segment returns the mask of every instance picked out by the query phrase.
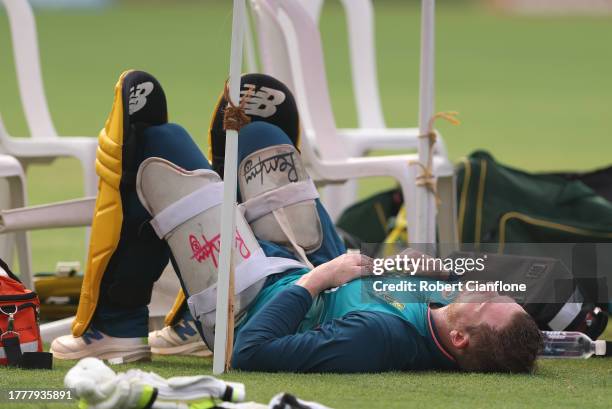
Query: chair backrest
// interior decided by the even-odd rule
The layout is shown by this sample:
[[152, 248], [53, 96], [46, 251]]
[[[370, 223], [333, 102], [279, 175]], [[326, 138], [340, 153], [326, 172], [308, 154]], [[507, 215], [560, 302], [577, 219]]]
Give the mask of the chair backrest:
[[22, 105], [30, 133], [32, 137], [57, 137], [57, 133], [52, 122], [44, 91], [41, 72], [36, 27], [33, 11], [27, 0], [0, 0], [6, 9], [11, 32], [13, 50], [19, 89]]
[[[376, 60], [374, 8], [371, 0], [340, 0], [344, 10], [346, 17], [353, 89], [357, 111], [358, 124], [360, 128], [386, 128], [385, 124], [379, 89]], [[324, 0], [299, 0], [301, 4], [316, 24], [318, 24]]]
[[364, 128], [386, 128], [382, 109], [379, 90], [376, 60], [374, 10], [371, 0], [341, 0], [347, 17], [348, 37], [350, 52], [353, 86], [357, 110], [359, 127]]
[[284, 35], [279, 25], [274, 21], [268, 21], [271, 19], [268, 14], [256, 0], [251, 0], [251, 7], [256, 21], [255, 28], [258, 38], [259, 54], [263, 72], [276, 78], [284, 83], [290, 89], [295, 93], [288, 52]]
[[[310, 143], [318, 148], [318, 156], [324, 159], [338, 159], [348, 157], [337, 137], [337, 133], [328, 88], [320, 36], [318, 27], [300, 3], [292, 0], [253, 0], [254, 10], [258, 20], [258, 33], [265, 36], [259, 40], [262, 47], [262, 61], [265, 71], [287, 83], [296, 95], [297, 104], [307, 137], [313, 136], [317, 140]], [[275, 35], [277, 40], [273, 43], [266, 42], [266, 36], [270, 37]], [[288, 61], [288, 66], [281, 67], [281, 61]]]

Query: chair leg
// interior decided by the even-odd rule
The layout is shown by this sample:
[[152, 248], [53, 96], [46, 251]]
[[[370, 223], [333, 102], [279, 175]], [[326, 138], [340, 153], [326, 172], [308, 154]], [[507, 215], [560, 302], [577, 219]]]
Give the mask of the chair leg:
[[15, 240], [14, 233], [3, 234], [0, 238], [0, 258], [4, 261], [10, 266], [13, 262], [15, 245]]
[[414, 181], [410, 176], [406, 178], [398, 179], [402, 193], [406, 210], [406, 222], [408, 237], [408, 241], [411, 246], [415, 244], [421, 243], [421, 238], [418, 237], [417, 228], [417, 219], [418, 215], [416, 203], [416, 187]]
[[40, 331], [41, 337], [43, 342], [52, 342], [56, 338], [61, 336], [71, 334], [71, 329], [72, 323], [75, 317], [70, 317], [51, 322], [45, 323], [40, 325]]
[[322, 201], [333, 222], [336, 222], [344, 210], [356, 200], [357, 196], [357, 190], [358, 186], [356, 180], [350, 180], [341, 184], [331, 184], [324, 187], [322, 191]]
[[[333, 184], [329, 184], [322, 188], [322, 192], [323, 194], [322, 201], [333, 222], [337, 222], [342, 213], [346, 208], [355, 203], [358, 197], [358, 179], [349, 179], [343, 183]], [[366, 155], [367, 152], [361, 145], [358, 144], [354, 145], [350, 145], [346, 147], [346, 153], [349, 157]]]
[[31, 264], [31, 250], [29, 244], [29, 236], [27, 232], [24, 231], [22, 232], [15, 233], [16, 237], [16, 247], [19, 260], [20, 272], [20, 277], [24, 285], [28, 288], [34, 290], [34, 281], [33, 272]]
[[440, 245], [440, 255], [444, 256], [454, 251], [458, 250], [458, 242], [459, 242], [457, 226], [456, 194], [455, 175], [439, 177], [437, 181], [438, 191], [441, 201], [437, 215], [437, 221]]
[[[0, 235], [0, 257], [10, 266], [13, 262], [14, 255], [15, 237], [12, 233]], [[10, 193], [10, 186], [7, 178], [4, 177], [0, 179], [0, 209], [7, 209], [12, 207]]]
[[[25, 286], [28, 288], [33, 289], [34, 280], [31, 262], [31, 252], [29, 242], [29, 236], [27, 232], [24, 231], [15, 233], [15, 241], [19, 262], [20, 278]], [[12, 208], [25, 207], [26, 205], [25, 192], [25, 183], [23, 179], [17, 175], [8, 179], [9, 183], [11, 206]]]

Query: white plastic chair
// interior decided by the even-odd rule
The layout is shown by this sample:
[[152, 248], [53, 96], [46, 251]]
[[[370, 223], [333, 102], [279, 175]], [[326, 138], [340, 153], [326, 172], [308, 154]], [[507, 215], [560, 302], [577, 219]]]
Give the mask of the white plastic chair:
[[[416, 177], [421, 171], [411, 163], [419, 161], [419, 155], [398, 155], [379, 157], [363, 157], [364, 152], [375, 147], [393, 147], [393, 138], [385, 139], [363, 133], [351, 136], [341, 134], [336, 127], [332, 112], [324, 66], [320, 35], [316, 24], [297, 0], [252, 0], [252, 6], [256, 16], [262, 62], [267, 72], [285, 82], [295, 92], [305, 131], [302, 148], [303, 157], [311, 175], [316, 181], [341, 182], [352, 179], [376, 176], [391, 176], [399, 182], [407, 205], [407, 218], [409, 238], [412, 243], [432, 243], [436, 241], [435, 219], [436, 211], [433, 199], [429, 194], [416, 186]], [[438, 178], [438, 187], [443, 204], [438, 215], [441, 243], [456, 243], [455, 203], [453, 176], [453, 168], [440, 142], [436, 147], [433, 158], [434, 173]], [[428, 147], [425, 138], [419, 138], [421, 130], [414, 128], [407, 134], [397, 137], [398, 144], [405, 149], [419, 149], [421, 162], [428, 153], [422, 146]], [[346, 191], [337, 196], [325, 198], [327, 207], [332, 208], [346, 199]], [[421, 80], [426, 82], [425, 94], [433, 94], [433, 75], [425, 75]], [[433, 41], [428, 40], [426, 52], [433, 52]], [[428, 103], [433, 106], [433, 98], [424, 94]], [[433, 71], [430, 64], [425, 64], [425, 71]], [[426, 115], [432, 108], [423, 110], [422, 114]], [[427, 16], [433, 21], [433, 13]], [[426, 27], [430, 32], [434, 27]], [[417, 204], [417, 196], [421, 197]]]
[[[341, 0], [347, 16], [353, 85], [358, 117], [358, 128], [337, 130], [340, 137], [352, 150], [352, 155], [361, 156], [372, 150], [381, 149], [399, 149], [410, 150], [418, 145], [419, 128], [387, 128], [383, 117], [378, 86], [374, 39], [374, 21], [373, 8], [370, 0]], [[259, 26], [260, 49], [264, 72], [291, 83], [290, 65], [279, 61], [287, 58], [282, 33], [274, 33], [275, 29]], [[350, 181], [341, 186], [329, 186], [324, 189], [324, 199], [333, 218], [338, 217], [343, 209], [357, 198], [357, 185], [355, 181]], [[315, 23], [319, 20], [323, 0], [300, 0], [300, 3]], [[435, 154], [447, 157], [444, 141], [440, 137], [435, 149]], [[426, 68], [433, 71], [433, 64]]]
[[[19, 208], [26, 205], [26, 198], [25, 193], [26, 189], [24, 172], [18, 160], [11, 156], [7, 155], [0, 155], [0, 178], [7, 182], [3, 187], [2, 192], [3, 197], [1, 198], [2, 206], [8, 209], [13, 208]], [[26, 287], [32, 288], [33, 280], [31, 262], [30, 249], [27, 232], [23, 231], [20, 231], [9, 234], [0, 235], [0, 255], [9, 266], [12, 265], [14, 251], [16, 247], [18, 257], [20, 278]]]
[[28, 164], [35, 162], [50, 162], [59, 157], [76, 157], [82, 165], [84, 178], [84, 196], [96, 195], [98, 179], [94, 169], [97, 139], [93, 137], [59, 137], [53, 124], [48, 107], [44, 91], [40, 66], [38, 45], [35, 21], [31, 6], [27, 0], [1, 0], [6, 10], [11, 31], [12, 43], [19, 90], [22, 104], [31, 138], [19, 138], [10, 136], [4, 126], [0, 116], [0, 151], [16, 157], [26, 169]]

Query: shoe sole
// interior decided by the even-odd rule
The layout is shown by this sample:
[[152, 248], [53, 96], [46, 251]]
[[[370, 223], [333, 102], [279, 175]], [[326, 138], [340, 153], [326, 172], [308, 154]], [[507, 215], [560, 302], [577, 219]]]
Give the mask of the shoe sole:
[[151, 353], [159, 355], [180, 355], [195, 356], [204, 357], [211, 356], [212, 352], [206, 348], [206, 347], [201, 341], [191, 343], [172, 347], [161, 348], [151, 347]]
[[124, 363], [140, 361], [151, 361], [151, 350], [149, 346], [145, 346], [134, 348], [127, 350], [121, 347], [112, 347], [107, 347], [99, 348], [94, 351], [90, 350], [86, 350], [68, 353], [57, 352], [50, 348], [50, 351], [55, 358], [63, 360], [78, 360], [87, 357], [93, 357], [105, 360], [113, 361], [113, 363]]

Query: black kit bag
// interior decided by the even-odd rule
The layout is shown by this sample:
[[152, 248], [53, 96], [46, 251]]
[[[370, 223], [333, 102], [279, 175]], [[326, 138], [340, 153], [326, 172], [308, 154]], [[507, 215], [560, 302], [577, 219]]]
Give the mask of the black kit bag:
[[[477, 281], [481, 283], [498, 282], [511, 287], [507, 290], [499, 292], [512, 298], [523, 307], [534, 319], [541, 330], [556, 331], [580, 331], [595, 339], [605, 330], [608, 318], [607, 314], [596, 306], [592, 296], [580, 277], [586, 274], [576, 270], [585, 264], [580, 263], [571, 271], [562, 260], [548, 257], [471, 252], [456, 252], [451, 254], [449, 258], [484, 258], [484, 270], [467, 272], [459, 277], [460, 282]], [[599, 295], [607, 293], [606, 282], [597, 283]], [[576, 251], [589, 251], [589, 248], [580, 248]], [[520, 285], [524, 286], [522, 291]]]

